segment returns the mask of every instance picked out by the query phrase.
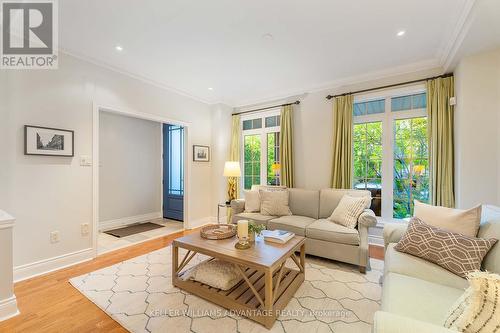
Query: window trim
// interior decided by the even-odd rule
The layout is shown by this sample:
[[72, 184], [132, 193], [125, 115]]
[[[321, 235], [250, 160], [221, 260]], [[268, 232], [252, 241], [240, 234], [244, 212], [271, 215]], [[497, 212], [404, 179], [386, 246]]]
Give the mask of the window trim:
[[[394, 167], [394, 161], [393, 157], [394, 151], [394, 141], [393, 124], [395, 120], [423, 117], [428, 117], [427, 108], [416, 109], [392, 112], [391, 107], [391, 98], [427, 92], [424, 84], [418, 84], [389, 90], [385, 90], [354, 96], [354, 103], [364, 102], [383, 99], [385, 100], [385, 112], [376, 114], [353, 116], [353, 124], [360, 124], [372, 122], [382, 122], [382, 164], [381, 168], [382, 178], [381, 184], [382, 190], [382, 199], [381, 216], [384, 218], [393, 218], [393, 205], [394, 195], [393, 191]], [[352, 168], [353, 181], [354, 179], [354, 162]], [[354, 144], [352, 144], [352, 156], [354, 156]]]
[[[244, 172], [244, 137], [247, 135], [260, 135], [261, 139], [261, 152], [260, 181], [260, 185], [267, 185], [267, 155], [268, 151], [267, 142], [267, 133], [273, 133], [280, 132], [282, 126], [265, 127], [265, 117], [278, 116], [282, 113], [280, 108], [274, 108], [276, 109], [271, 109], [264, 112], [245, 114], [240, 117], [241, 138], [240, 147], [240, 167], [242, 171], [242, 175], [240, 178], [240, 196], [245, 189], [244, 184], [245, 177]], [[243, 130], [243, 121], [253, 119], [262, 118], [262, 127], [258, 129]]]

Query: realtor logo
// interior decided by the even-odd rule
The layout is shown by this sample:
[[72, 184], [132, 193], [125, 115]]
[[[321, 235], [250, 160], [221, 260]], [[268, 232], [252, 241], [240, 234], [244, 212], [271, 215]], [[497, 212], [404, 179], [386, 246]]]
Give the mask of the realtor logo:
[[58, 21], [56, 0], [33, 0], [29, 2], [6, 0], [1, 2], [2, 16], [2, 26], [1, 57], [0, 68], [5, 69], [57, 69], [58, 64], [57, 29], [57, 20]]

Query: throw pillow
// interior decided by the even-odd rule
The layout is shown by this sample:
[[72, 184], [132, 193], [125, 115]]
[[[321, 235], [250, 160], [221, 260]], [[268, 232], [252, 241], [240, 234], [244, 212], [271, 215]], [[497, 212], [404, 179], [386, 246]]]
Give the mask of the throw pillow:
[[228, 290], [235, 286], [242, 278], [237, 268], [234, 264], [216, 259], [205, 261], [187, 270], [181, 277], [184, 280], [194, 280], [218, 289], [224, 290]]
[[467, 273], [480, 269], [483, 258], [497, 241], [496, 239], [484, 239], [466, 236], [461, 234], [451, 232], [431, 226], [417, 218], [412, 218], [405, 233], [395, 247], [395, 250], [418, 257], [436, 264], [444, 268], [461, 277], [465, 278]]
[[289, 206], [289, 190], [271, 191], [259, 190], [261, 201], [261, 214], [265, 215], [274, 216], [283, 216], [292, 215]]
[[455, 303], [450, 310], [444, 325], [447, 328], [461, 332], [470, 333], [474, 332], [481, 333], [494, 332], [498, 329], [500, 321], [500, 275], [484, 272], [477, 271], [471, 273], [467, 276], [470, 285], [464, 293]]
[[245, 212], [250, 213], [256, 212], [260, 212], [261, 208], [260, 198], [259, 191], [249, 191], [245, 190], [244, 192], [245, 204]]
[[476, 237], [478, 231], [481, 218], [481, 205], [468, 210], [464, 210], [442, 207], [429, 205], [415, 200], [414, 216], [424, 221], [428, 224], [442, 229], [472, 237]]
[[353, 229], [357, 226], [358, 219], [361, 214], [371, 201], [371, 197], [355, 197], [347, 195], [344, 195], [330, 217], [327, 219], [340, 225]]

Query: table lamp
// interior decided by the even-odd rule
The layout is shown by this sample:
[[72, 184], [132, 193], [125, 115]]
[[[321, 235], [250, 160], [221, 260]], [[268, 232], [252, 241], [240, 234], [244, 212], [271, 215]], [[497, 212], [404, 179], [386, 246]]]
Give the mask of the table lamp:
[[228, 178], [228, 201], [225, 203], [229, 204], [232, 200], [237, 198], [236, 188], [237, 180], [238, 177], [241, 177], [240, 163], [237, 161], [226, 161], [225, 164], [224, 169], [223, 176]]

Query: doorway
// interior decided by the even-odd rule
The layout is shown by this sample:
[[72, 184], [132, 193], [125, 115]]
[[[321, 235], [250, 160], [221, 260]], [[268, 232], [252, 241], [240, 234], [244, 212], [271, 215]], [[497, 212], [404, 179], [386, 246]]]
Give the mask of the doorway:
[[184, 136], [184, 129], [182, 126], [167, 124], [163, 124], [163, 202], [162, 209], [164, 218], [180, 221], [184, 220]]

